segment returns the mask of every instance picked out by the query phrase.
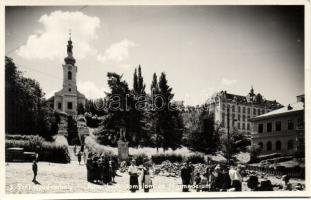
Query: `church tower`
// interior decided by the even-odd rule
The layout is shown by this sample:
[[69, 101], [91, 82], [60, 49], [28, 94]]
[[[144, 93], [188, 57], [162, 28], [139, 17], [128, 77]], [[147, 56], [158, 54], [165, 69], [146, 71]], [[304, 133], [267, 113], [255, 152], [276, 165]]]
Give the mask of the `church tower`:
[[74, 57], [73, 56], [73, 44], [71, 40], [71, 35], [70, 35], [67, 46], [67, 56], [64, 58], [65, 64], [62, 65], [63, 71], [63, 89], [55, 93], [54, 100], [54, 110], [65, 112], [70, 115], [75, 116], [79, 113], [78, 112], [77, 110], [80, 103], [84, 108], [85, 104], [85, 100], [86, 102], [85, 96], [78, 91], [77, 86], [77, 74], [78, 70], [76, 64], [75, 66], [76, 61]]

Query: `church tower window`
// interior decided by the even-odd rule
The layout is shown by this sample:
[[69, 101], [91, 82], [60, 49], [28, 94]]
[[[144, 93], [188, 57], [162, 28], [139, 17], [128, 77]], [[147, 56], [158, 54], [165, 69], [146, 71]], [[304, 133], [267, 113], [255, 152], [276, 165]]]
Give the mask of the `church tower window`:
[[72, 72], [70, 71], [68, 71], [68, 80], [72, 80]]

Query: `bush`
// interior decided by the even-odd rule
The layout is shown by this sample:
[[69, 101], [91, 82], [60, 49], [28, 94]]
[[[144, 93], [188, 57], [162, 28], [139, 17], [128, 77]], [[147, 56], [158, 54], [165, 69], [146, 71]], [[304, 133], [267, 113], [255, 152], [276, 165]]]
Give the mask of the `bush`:
[[149, 157], [143, 153], [139, 154], [137, 154], [133, 156], [133, 160], [134, 158], [136, 160], [136, 164], [139, 165], [141, 165], [145, 162], [143, 161]]
[[[70, 162], [70, 158], [68, 149], [68, 145], [67, 141], [64, 136], [56, 136], [55, 140], [56, 141], [52, 142], [45, 141], [42, 137], [38, 136], [25, 136], [25, 137], [15, 135], [17, 136], [10, 136], [6, 137], [11, 139], [6, 139], [5, 149], [6, 148], [7, 149], [13, 147], [19, 147], [24, 148], [24, 151], [33, 152], [35, 152], [39, 154], [39, 161], [44, 161], [60, 163], [68, 163]], [[16, 138], [17, 139], [12, 139], [12, 138]]]
[[205, 163], [204, 156], [205, 155], [198, 153], [194, 153], [196, 154], [192, 154], [186, 157], [186, 160], [189, 161], [194, 164], [201, 163]]
[[182, 155], [172, 154], [154, 154], [156, 155], [152, 155], [151, 160], [156, 164], [160, 164], [164, 161], [168, 160], [173, 163], [176, 162], [182, 162], [183, 158]]

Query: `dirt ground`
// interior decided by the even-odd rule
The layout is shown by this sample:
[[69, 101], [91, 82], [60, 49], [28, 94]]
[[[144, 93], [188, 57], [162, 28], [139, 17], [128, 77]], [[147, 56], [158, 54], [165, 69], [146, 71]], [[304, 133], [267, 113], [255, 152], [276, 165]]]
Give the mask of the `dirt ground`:
[[[38, 175], [37, 177], [38, 183], [36, 184], [32, 182], [33, 175], [32, 172], [32, 163], [6, 163], [6, 194], [23, 194], [46, 193], [101, 193], [105, 192], [109, 193], [118, 192], [130, 192], [128, 187], [129, 177], [127, 173], [122, 173], [118, 172], [119, 176], [115, 177], [116, 184], [110, 185], [99, 185], [87, 182], [86, 178], [87, 174], [85, 165], [79, 165], [76, 160], [69, 164], [60, 164], [44, 162], [38, 162]], [[154, 188], [149, 192], [181, 192], [181, 179], [177, 177], [154, 176], [152, 180]], [[282, 184], [281, 180], [275, 177], [269, 177], [273, 184]], [[291, 182], [295, 183], [299, 182], [304, 183], [302, 180], [292, 179]], [[247, 192], [246, 182], [243, 182], [243, 190]], [[139, 193], [144, 192], [140, 188]], [[196, 192], [193, 188], [192, 192]]]

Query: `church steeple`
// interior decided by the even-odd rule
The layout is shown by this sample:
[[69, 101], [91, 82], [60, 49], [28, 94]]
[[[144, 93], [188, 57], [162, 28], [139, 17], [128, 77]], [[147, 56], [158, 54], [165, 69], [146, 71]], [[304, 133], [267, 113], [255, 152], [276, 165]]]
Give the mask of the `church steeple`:
[[69, 38], [67, 46], [67, 58], [66, 56], [64, 60], [66, 64], [76, 65], [75, 64], [76, 60], [75, 59], [73, 56], [73, 50], [72, 52], [73, 47], [71, 39], [71, 31], [69, 34]]

